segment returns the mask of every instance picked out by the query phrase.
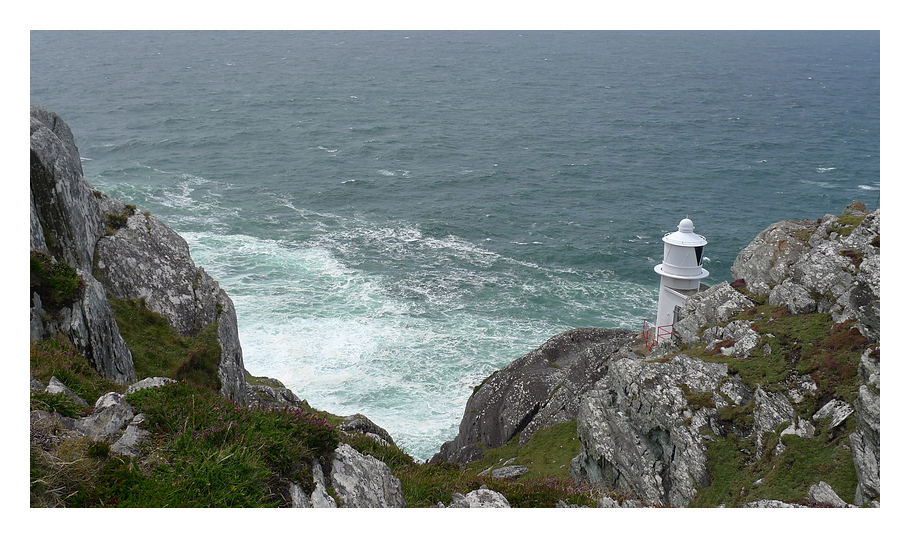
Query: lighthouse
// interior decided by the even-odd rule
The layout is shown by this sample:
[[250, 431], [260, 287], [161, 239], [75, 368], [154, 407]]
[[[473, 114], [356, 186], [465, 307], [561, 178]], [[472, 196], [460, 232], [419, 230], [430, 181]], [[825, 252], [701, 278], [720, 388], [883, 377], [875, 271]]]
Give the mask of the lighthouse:
[[707, 244], [707, 240], [702, 236], [694, 233], [694, 223], [686, 217], [678, 224], [678, 231], [666, 234], [663, 238], [664, 245], [663, 262], [654, 267], [655, 272], [661, 276], [655, 332], [653, 338], [656, 343], [671, 337], [673, 332], [673, 326], [688, 297], [698, 292], [701, 279], [706, 278], [710, 273], [702, 267], [703, 246]]

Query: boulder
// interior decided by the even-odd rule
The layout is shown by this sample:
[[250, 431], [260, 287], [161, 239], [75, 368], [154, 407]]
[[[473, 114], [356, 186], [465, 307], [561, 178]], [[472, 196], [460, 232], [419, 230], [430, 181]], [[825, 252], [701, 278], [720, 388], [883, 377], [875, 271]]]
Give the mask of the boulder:
[[252, 403], [261, 406], [277, 408], [282, 408], [286, 406], [299, 407], [309, 404], [299, 398], [290, 390], [285, 387], [279, 380], [272, 378], [263, 378], [265, 382], [246, 382], [246, 393], [245, 402]]
[[843, 508], [851, 506], [838, 496], [831, 486], [823, 481], [821, 481], [816, 485], [809, 487], [808, 498], [814, 502], [832, 506], [836, 508]]
[[98, 399], [95, 404], [94, 412], [89, 416], [75, 421], [75, 428], [95, 440], [111, 440], [116, 437], [119, 431], [132, 421], [134, 414], [132, 407], [126, 402], [122, 394], [114, 392], [109, 392]]
[[852, 407], [847, 403], [836, 399], [832, 399], [823, 406], [812, 416], [813, 420], [818, 421], [823, 418], [830, 418], [831, 420], [829, 427], [831, 429], [835, 428], [842, 424], [854, 411]]
[[331, 482], [343, 507], [406, 507], [399, 479], [395, 477], [384, 463], [369, 455], [363, 455], [348, 445], [343, 444], [336, 448], [331, 470]]
[[361, 414], [355, 414], [344, 418], [339, 428], [343, 432], [358, 432], [372, 437], [388, 445], [394, 445], [394, 440], [388, 432], [374, 423], [368, 418]]
[[796, 412], [786, 396], [778, 392], [768, 393], [758, 386], [754, 395], [753, 428], [755, 439], [756, 448], [759, 453], [763, 450], [764, 438], [766, 434], [775, 432], [779, 425], [788, 422], [793, 425], [796, 421]]
[[54, 376], [52, 376], [45, 390], [49, 394], [62, 394], [72, 401], [84, 407], [88, 407], [88, 403], [82, 398], [73, 392]]
[[638, 335], [628, 330], [587, 328], [574, 330], [555, 336], [538, 348], [496, 372], [477, 387], [467, 403], [457, 438], [445, 443], [431, 461], [468, 462], [481, 458], [483, 449], [502, 446], [518, 435], [519, 444], [524, 444], [537, 429], [568, 421], [577, 416], [580, 396], [590, 389], [605, 374], [607, 364], [617, 352], [632, 354], [631, 345]]
[[142, 379], [138, 382], [131, 385], [126, 389], [125, 396], [144, 389], [151, 388], [157, 388], [171, 383], [175, 383], [175, 380], [165, 377], [150, 377]]
[[511, 508], [510, 503], [501, 493], [487, 489], [484, 485], [480, 488], [472, 491], [464, 495], [457, 493], [453, 494], [453, 501], [448, 508]]
[[493, 478], [510, 480], [519, 478], [530, 470], [526, 467], [521, 465], [508, 465], [491, 471], [491, 475]]
[[148, 437], [149, 433], [147, 430], [141, 428], [140, 425], [147, 417], [143, 414], [137, 414], [132, 419], [123, 433], [116, 442], [111, 445], [110, 450], [112, 453], [126, 456], [132, 458], [136, 458], [139, 454], [135, 446]]

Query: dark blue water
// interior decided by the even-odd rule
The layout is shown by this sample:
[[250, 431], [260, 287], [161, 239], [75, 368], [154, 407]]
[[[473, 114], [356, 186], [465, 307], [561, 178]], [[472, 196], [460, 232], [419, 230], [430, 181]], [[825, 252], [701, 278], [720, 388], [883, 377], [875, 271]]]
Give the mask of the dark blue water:
[[727, 280], [734, 257], [757, 233], [776, 220], [836, 214], [856, 198], [873, 210], [879, 203], [879, 34], [873, 32], [31, 32], [31, 101], [58, 112], [74, 130], [89, 183], [155, 214], [188, 239], [194, 258], [229, 291], [237, 308], [245, 361], [252, 374], [277, 377], [314, 406], [339, 414], [363, 412], [390, 432], [411, 454], [425, 459], [454, 434], [468, 395], [483, 378], [562, 330], [582, 326], [637, 328], [655, 309], [662, 236], [687, 215], [707, 239], [708, 284]]

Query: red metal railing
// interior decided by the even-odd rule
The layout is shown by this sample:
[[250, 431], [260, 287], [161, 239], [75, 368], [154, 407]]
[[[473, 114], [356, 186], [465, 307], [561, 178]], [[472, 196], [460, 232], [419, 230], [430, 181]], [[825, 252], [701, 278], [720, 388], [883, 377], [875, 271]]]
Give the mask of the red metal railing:
[[658, 327], [654, 328], [651, 327], [647, 318], [644, 319], [642, 335], [645, 341], [646, 348], [650, 351], [662, 340], [672, 337], [673, 331], [673, 325], [656, 326]]

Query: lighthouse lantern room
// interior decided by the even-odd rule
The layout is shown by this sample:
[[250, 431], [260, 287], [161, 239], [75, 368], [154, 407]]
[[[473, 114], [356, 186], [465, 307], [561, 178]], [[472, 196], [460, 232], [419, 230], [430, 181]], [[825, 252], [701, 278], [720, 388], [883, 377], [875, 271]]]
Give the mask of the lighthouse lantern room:
[[703, 236], [694, 233], [694, 223], [686, 217], [678, 224], [678, 231], [666, 234], [663, 238], [664, 246], [663, 262], [654, 267], [655, 272], [661, 275], [657, 315], [653, 337], [655, 344], [670, 337], [673, 331], [673, 326], [688, 297], [698, 292], [701, 280], [710, 274], [702, 266], [702, 258], [703, 248], [707, 241]]

